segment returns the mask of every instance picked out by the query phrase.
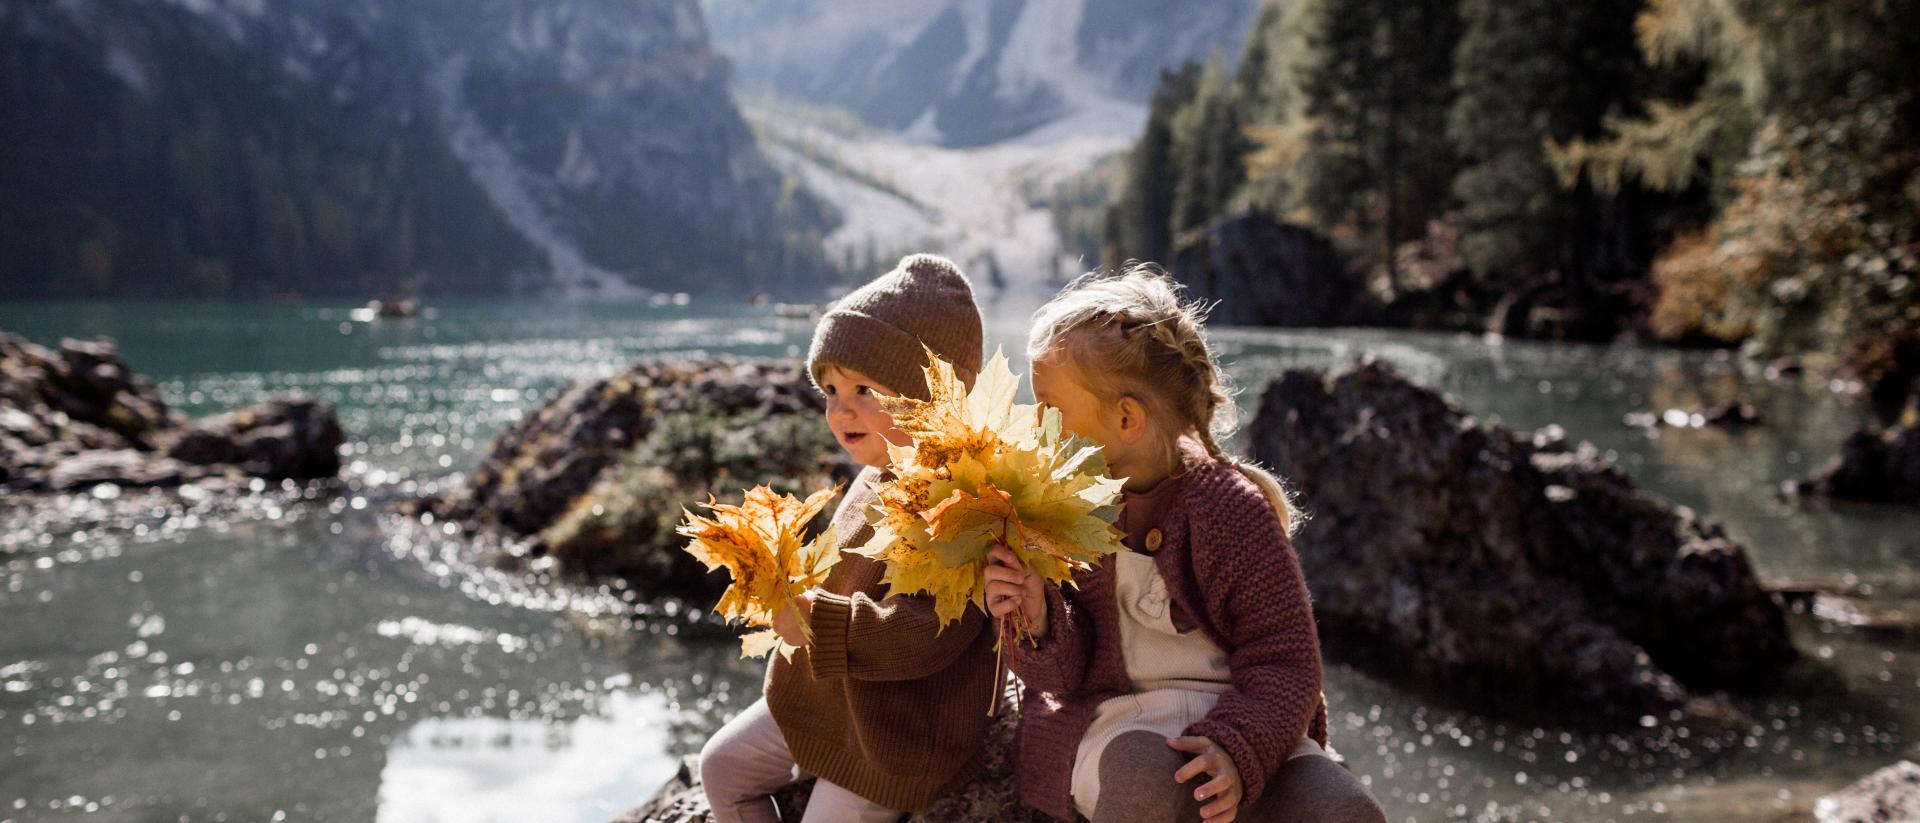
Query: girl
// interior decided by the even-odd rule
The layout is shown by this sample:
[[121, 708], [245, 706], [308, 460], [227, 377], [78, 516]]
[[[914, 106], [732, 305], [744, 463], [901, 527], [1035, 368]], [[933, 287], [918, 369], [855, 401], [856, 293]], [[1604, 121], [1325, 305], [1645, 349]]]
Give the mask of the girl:
[[1224, 456], [1217, 440], [1232, 424], [1234, 407], [1202, 334], [1199, 307], [1179, 301], [1177, 285], [1157, 266], [1143, 263], [1116, 275], [1084, 275], [1037, 312], [1029, 346], [1035, 397], [1061, 411], [1065, 427], [1101, 444], [1114, 476], [1126, 478], [1120, 525], [1128, 550], [1075, 577], [1075, 589], [1044, 585], [1003, 546], [995, 550], [986, 590], [991, 614], [1024, 622], [1037, 644], [1016, 646], [1011, 666], [1027, 684], [1016, 753], [1022, 800], [1062, 820], [1077, 812], [1095, 821], [1384, 821], [1384, 814], [1356, 779], [1328, 757], [1319, 650], [1307, 589], [1288, 536], [1294, 517], [1283, 489], [1271, 475]]
[[[773, 655], [762, 697], [718, 731], [701, 753], [701, 778], [717, 823], [778, 821], [770, 794], [805, 775], [818, 776], [804, 819], [809, 822], [896, 821], [902, 812], [920, 809], [972, 778], [982, 768], [988, 719], [981, 710], [992, 695], [995, 677], [993, 634], [977, 610], [942, 631], [931, 600], [924, 595], [884, 597], [883, 564], [844, 550], [825, 583], [783, 610], [774, 627], [789, 642], [802, 648], [789, 661]], [[908, 443], [877, 404], [877, 393], [927, 397], [923, 369], [929, 347], [970, 383], [981, 365], [982, 323], [967, 279], [950, 261], [930, 255], [913, 255], [888, 273], [847, 296], [825, 315], [815, 332], [808, 358], [809, 373], [827, 399], [826, 423], [852, 458], [867, 467], [853, 482], [832, 519], [841, 550], [862, 546], [873, 534], [864, 514], [875, 499], [872, 486], [887, 461], [887, 443]], [[806, 618], [813, 630], [810, 644], [795, 613]]]

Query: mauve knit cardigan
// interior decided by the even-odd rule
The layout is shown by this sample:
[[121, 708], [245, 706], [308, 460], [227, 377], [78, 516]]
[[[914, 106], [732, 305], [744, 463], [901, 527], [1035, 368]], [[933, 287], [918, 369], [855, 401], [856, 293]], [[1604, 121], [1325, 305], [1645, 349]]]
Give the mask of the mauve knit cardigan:
[[[1210, 458], [1196, 443], [1184, 442], [1181, 472], [1162, 483], [1178, 483], [1173, 503], [1159, 525], [1163, 538], [1154, 560], [1175, 605], [1227, 653], [1233, 686], [1206, 716], [1183, 733], [1210, 738], [1231, 757], [1244, 784], [1243, 807], [1252, 804], [1304, 735], [1325, 746], [1328, 733], [1318, 638], [1298, 557], [1263, 493], [1233, 465]], [[1020, 797], [1028, 805], [1065, 821], [1073, 818], [1070, 784], [1076, 750], [1098, 706], [1106, 699], [1132, 692], [1120, 640], [1114, 576], [1109, 563], [1075, 575], [1076, 588], [1048, 587], [1049, 625], [1035, 646], [1016, 644], [1010, 665], [1027, 685], [1017, 737], [1016, 760]]]

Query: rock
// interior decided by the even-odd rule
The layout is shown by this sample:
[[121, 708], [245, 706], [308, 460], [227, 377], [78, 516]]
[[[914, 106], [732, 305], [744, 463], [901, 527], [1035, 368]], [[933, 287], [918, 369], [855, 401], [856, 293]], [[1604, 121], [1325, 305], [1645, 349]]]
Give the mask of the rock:
[[1343, 262], [1329, 241], [1309, 228], [1279, 223], [1253, 212], [1218, 220], [1201, 231], [1183, 238], [1175, 252], [1170, 271], [1199, 299], [1218, 302], [1208, 319], [1218, 324], [1294, 327], [1338, 326], [1353, 322], [1364, 295], [1362, 283], [1347, 274]]
[[[36, 421], [37, 438], [42, 443], [71, 438], [63, 431], [80, 425], [110, 432], [136, 446], [147, 448], [146, 438], [150, 433], [178, 426], [184, 420], [169, 408], [150, 382], [132, 373], [110, 341], [62, 340], [59, 350], [48, 350], [10, 333], [0, 332], [0, 408], [9, 408]], [[4, 428], [18, 432], [26, 425], [13, 415]]]
[[[1008, 698], [990, 731], [987, 746], [987, 765], [979, 776], [932, 806], [907, 817], [907, 823], [1047, 823], [1051, 818], [1019, 804], [1011, 763], [1017, 714], [1011, 707], [1017, 705], [1018, 679], [1009, 678]], [[699, 780], [697, 757], [689, 757], [682, 760], [678, 772], [648, 802], [615, 818], [614, 823], [710, 823], [712, 816]], [[813, 783], [808, 779], [775, 795], [783, 820], [800, 820]]]
[[[682, 758], [676, 773], [655, 794], [649, 801], [614, 818], [612, 823], [711, 823], [713, 818], [699, 775], [699, 763], [696, 755]], [[800, 820], [814, 782], [809, 779], [788, 786], [774, 796], [782, 820]]]
[[723, 412], [758, 406], [769, 413], [820, 412], [824, 408], [797, 361], [753, 361], [723, 360], [682, 362], [662, 361], [641, 363], [603, 379], [579, 381], [564, 388], [545, 404], [498, 435], [464, 489], [438, 502], [435, 509], [450, 517], [503, 527], [519, 535], [533, 535], [556, 521], [608, 469], [650, 435], [657, 420], [704, 400]]
[[1401, 243], [1394, 251], [1395, 271], [1390, 273], [1378, 258], [1364, 262], [1370, 281], [1391, 286], [1371, 325], [1462, 331], [1538, 339], [1605, 341], [1632, 334], [1654, 295], [1650, 282], [1644, 275], [1604, 276], [1601, 272], [1645, 272], [1630, 264], [1624, 271], [1616, 260], [1590, 260], [1577, 267], [1589, 274], [1569, 276], [1554, 268], [1528, 276], [1475, 272], [1469, 261], [1469, 234], [1464, 216], [1455, 212], [1429, 222], [1423, 235]]
[[1741, 547], [1687, 509], [1640, 492], [1586, 444], [1570, 448], [1552, 431], [1533, 437], [1480, 423], [1438, 393], [1410, 382], [1379, 361], [1367, 360], [1334, 376], [1311, 370], [1291, 370], [1268, 386], [1250, 431], [1252, 456], [1297, 484], [1308, 516], [1296, 540], [1330, 655], [1349, 649], [1467, 697], [1487, 695], [1494, 710], [1572, 708], [1597, 721], [1616, 724], [1683, 710], [1694, 691], [1759, 689], [1795, 658], [1780, 607], [1759, 584]]
[[1847, 500], [1920, 506], [1920, 425], [1900, 425], [1878, 433], [1863, 430], [1850, 435], [1843, 443], [1837, 456], [1826, 466], [1810, 477], [1788, 482], [1784, 489], [1792, 494]]
[[339, 450], [345, 436], [328, 407], [309, 397], [296, 396], [274, 400], [194, 421], [165, 449], [168, 456], [192, 464], [234, 464], [249, 474], [270, 479], [305, 479], [335, 476], [340, 469]]
[[1812, 580], [1776, 580], [1771, 583], [1772, 596], [1786, 608], [1796, 613], [1808, 615], [1821, 622], [1854, 630], [1898, 637], [1920, 637], [1920, 593], [1906, 590], [1911, 584], [1905, 585], [1897, 579], [1874, 584], [1855, 579], [1851, 582]]
[[1838, 792], [1821, 797], [1814, 805], [1815, 818], [1822, 823], [1894, 823], [1920, 821], [1920, 766], [1911, 761], [1903, 760], [1880, 770]]
[[1730, 402], [1707, 407], [1673, 408], [1657, 411], [1643, 411], [1631, 412], [1624, 416], [1623, 423], [1628, 426], [1644, 428], [1668, 427], [1673, 428], [1721, 428], [1735, 431], [1763, 424], [1763, 419], [1755, 406], [1746, 402]]
[[1772, 359], [1764, 368], [1764, 376], [1770, 381], [1782, 381], [1798, 379], [1805, 374], [1805, 366], [1800, 358], [1792, 355], [1784, 355]]
[[499, 434], [464, 487], [442, 496], [416, 501], [415, 506], [478, 531], [486, 531], [521, 540], [535, 554], [553, 555], [572, 573], [625, 577], [640, 593], [706, 597], [726, 583], [678, 550], [685, 541], [672, 533], [683, 512], [713, 496], [737, 500], [743, 489], [763, 482], [797, 495], [852, 477], [853, 469], [822, 422], [823, 403], [798, 360], [756, 360], [644, 361], [608, 377], [566, 386], [541, 408]]
[[198, 421], [188, 421], [167, 405], [154, 386], [128, 368], [112, 342], [64, 340], [58, 350], [50, 350], [0, 331], [0, 485], [18, 492], [67, 491], [106, 482], [121, 486], [176, 486], [236, 471], [271, 478], [310, 478], [337, 475], [341, 431], [329, 407], [307, 398], [281, 399]]
[[[1216, 323], [1300, 327], [1347, 325], [1460, 331], [1542, 339], [1603, 341], [1632, 334], [1655, 294], [1646, 277], [1569, 277], [1552, 270], [1524, 278], [1476, 274], [1468, 262], [1464, 219], [1456, 213], [1429, 222], [1423, 235], [1402, 242], [1393, 251], [1391, 272], [1385, 255], [1357, 249], [1353, 260], [1344, 259], [1326, 238], [1304, 227], [1278, 223], [1254, 212], [1221, 219], [1178, 240], [1170, 271], [1198, 298], [1219, 302], [1210, 318]], [[1609, 261], [1594, 271], [1618, 271]]]
[[42, 482], [47, 491], [69, 491], [88, 488], [105, 482], [124, 487], [158, 487], [177, 486], [218, 472], [202, 466], [194, 466], [177, 460], [129, 449], [113, 449], [82, 452], [55, 463]]

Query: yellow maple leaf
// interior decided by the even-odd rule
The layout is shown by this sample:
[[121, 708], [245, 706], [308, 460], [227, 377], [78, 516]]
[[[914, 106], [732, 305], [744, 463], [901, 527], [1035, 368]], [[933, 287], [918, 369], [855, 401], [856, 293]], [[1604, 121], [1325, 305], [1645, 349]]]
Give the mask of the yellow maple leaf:
[[969, 602], [984, 609], [984, 569], [992, 546], [1004, 542], [1033, 570], [1056, 584], [1071, 584], [1071, 574], [1122, 548], [1116, 527], [1121, 481], [1108, 476], [1098, 446], [1063, 431], [1058, 411], [1013, 402], [1019, 381], [1002, 352], [995, 352], [969, 391], [950, 365], [929, 351], [929, 400], [893, 396], [879, 401], [911, 443], [888, 448], [893, 478], [876, 486], [878, 500], [866, 514], [876, 533], [858, 552], [886, 563], [885, 581], [891, 592], [930, 594], [943, 626], [960, 618]]
[[[684, 550], [711, 570], [726, 568], [733, 579], [713, 609], [725, 618], [768, 630], [743, 636], [743, 656], [759, 656], [776, 649], [788, 657], [794, 649], [770, 630], [776, 616], [791, 605], [792, 597], [823, 582], [839, 558], [831, 526], [811, 542], [804, 542], [805, 527], [839, 491], [838, 487], [818, 491], [802, 501], [760, 485], [746, 492], [741, 506], [721, 504], [711, 498], [705, 506], [713, 515], [709, 519], [684, 510], [685, 519], [675, 532], [690, 539]], [[802, 628], [811, 638], [811, 630], [802, 617]]]

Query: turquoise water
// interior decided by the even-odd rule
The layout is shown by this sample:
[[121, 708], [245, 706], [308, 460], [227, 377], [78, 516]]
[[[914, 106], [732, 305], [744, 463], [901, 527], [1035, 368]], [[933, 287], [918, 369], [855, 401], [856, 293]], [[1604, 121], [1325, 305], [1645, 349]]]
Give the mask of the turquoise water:
[[[346, 306], [221, 303], [0, 304], [0, 327], [49, 344], [64, 336], [114, 336], [131, 364], [188, 414], [205, 414], [281, 392], [306, 392], [333, 404], [355, 442], [338, 487], [261, 489], [227, 499], [75, 495], [0, 516], [0, 820], [599, 821], [641, 801], [724, 719], [757, 694], [761, 663], [737, 660], [735, 644], [661, 604], [637, 631], [625, 627], [619, 591], [540, 586], [478, 566], [434, 528], [384, 515], [389, 502], [458, 482], [494, 434], [569, 380], [605, 374], [640, 356], [800, 355], [811, 326], [742, 305], [444, 302], [418, 320], [358, 322]], [[1768, 579], [1807, 578], [1851, 585], [1881, 605], [1920, 601], [1920, 514], [1783, 502], [1772, 489], [1822, 462], [1862, 418], [1853, 398], [1817, 388], [1772, 384], [1711, 353], [1535, 344], [1368, 330], [1286, 332], [1222, 329], [1216, 341], [1251, 403], [1262, 380], [1289, 366], [1335, 366], [1370, 352], [1453, 394], [1470, 410], [1522, 429], [1553, 423], [1609, 452], [1642, 486], [1722, 521]], [[1920, 644], [1908, 636], [1845, 631], [1801, 621], [1795, 628], [1807, 659], [1777, 696], [1747, 705], [1752, 729], [1729, 744], [1660, 732], [1623, 739], [1489, 721], [1336, 663], [1327, 670], [1336, 742], [1398, 820], [1765, 820], [1809, 807], [1813, 798], [1899, 757], [1919, 757]], [[1670, 429], [1653, 436], [1620, 423], [1626, 412], [1737, 399], [1754, 401], [1770, 424], [1748, 433]], [[1018, 355], [1031, 300], [988, 304], [989, 336]]]

